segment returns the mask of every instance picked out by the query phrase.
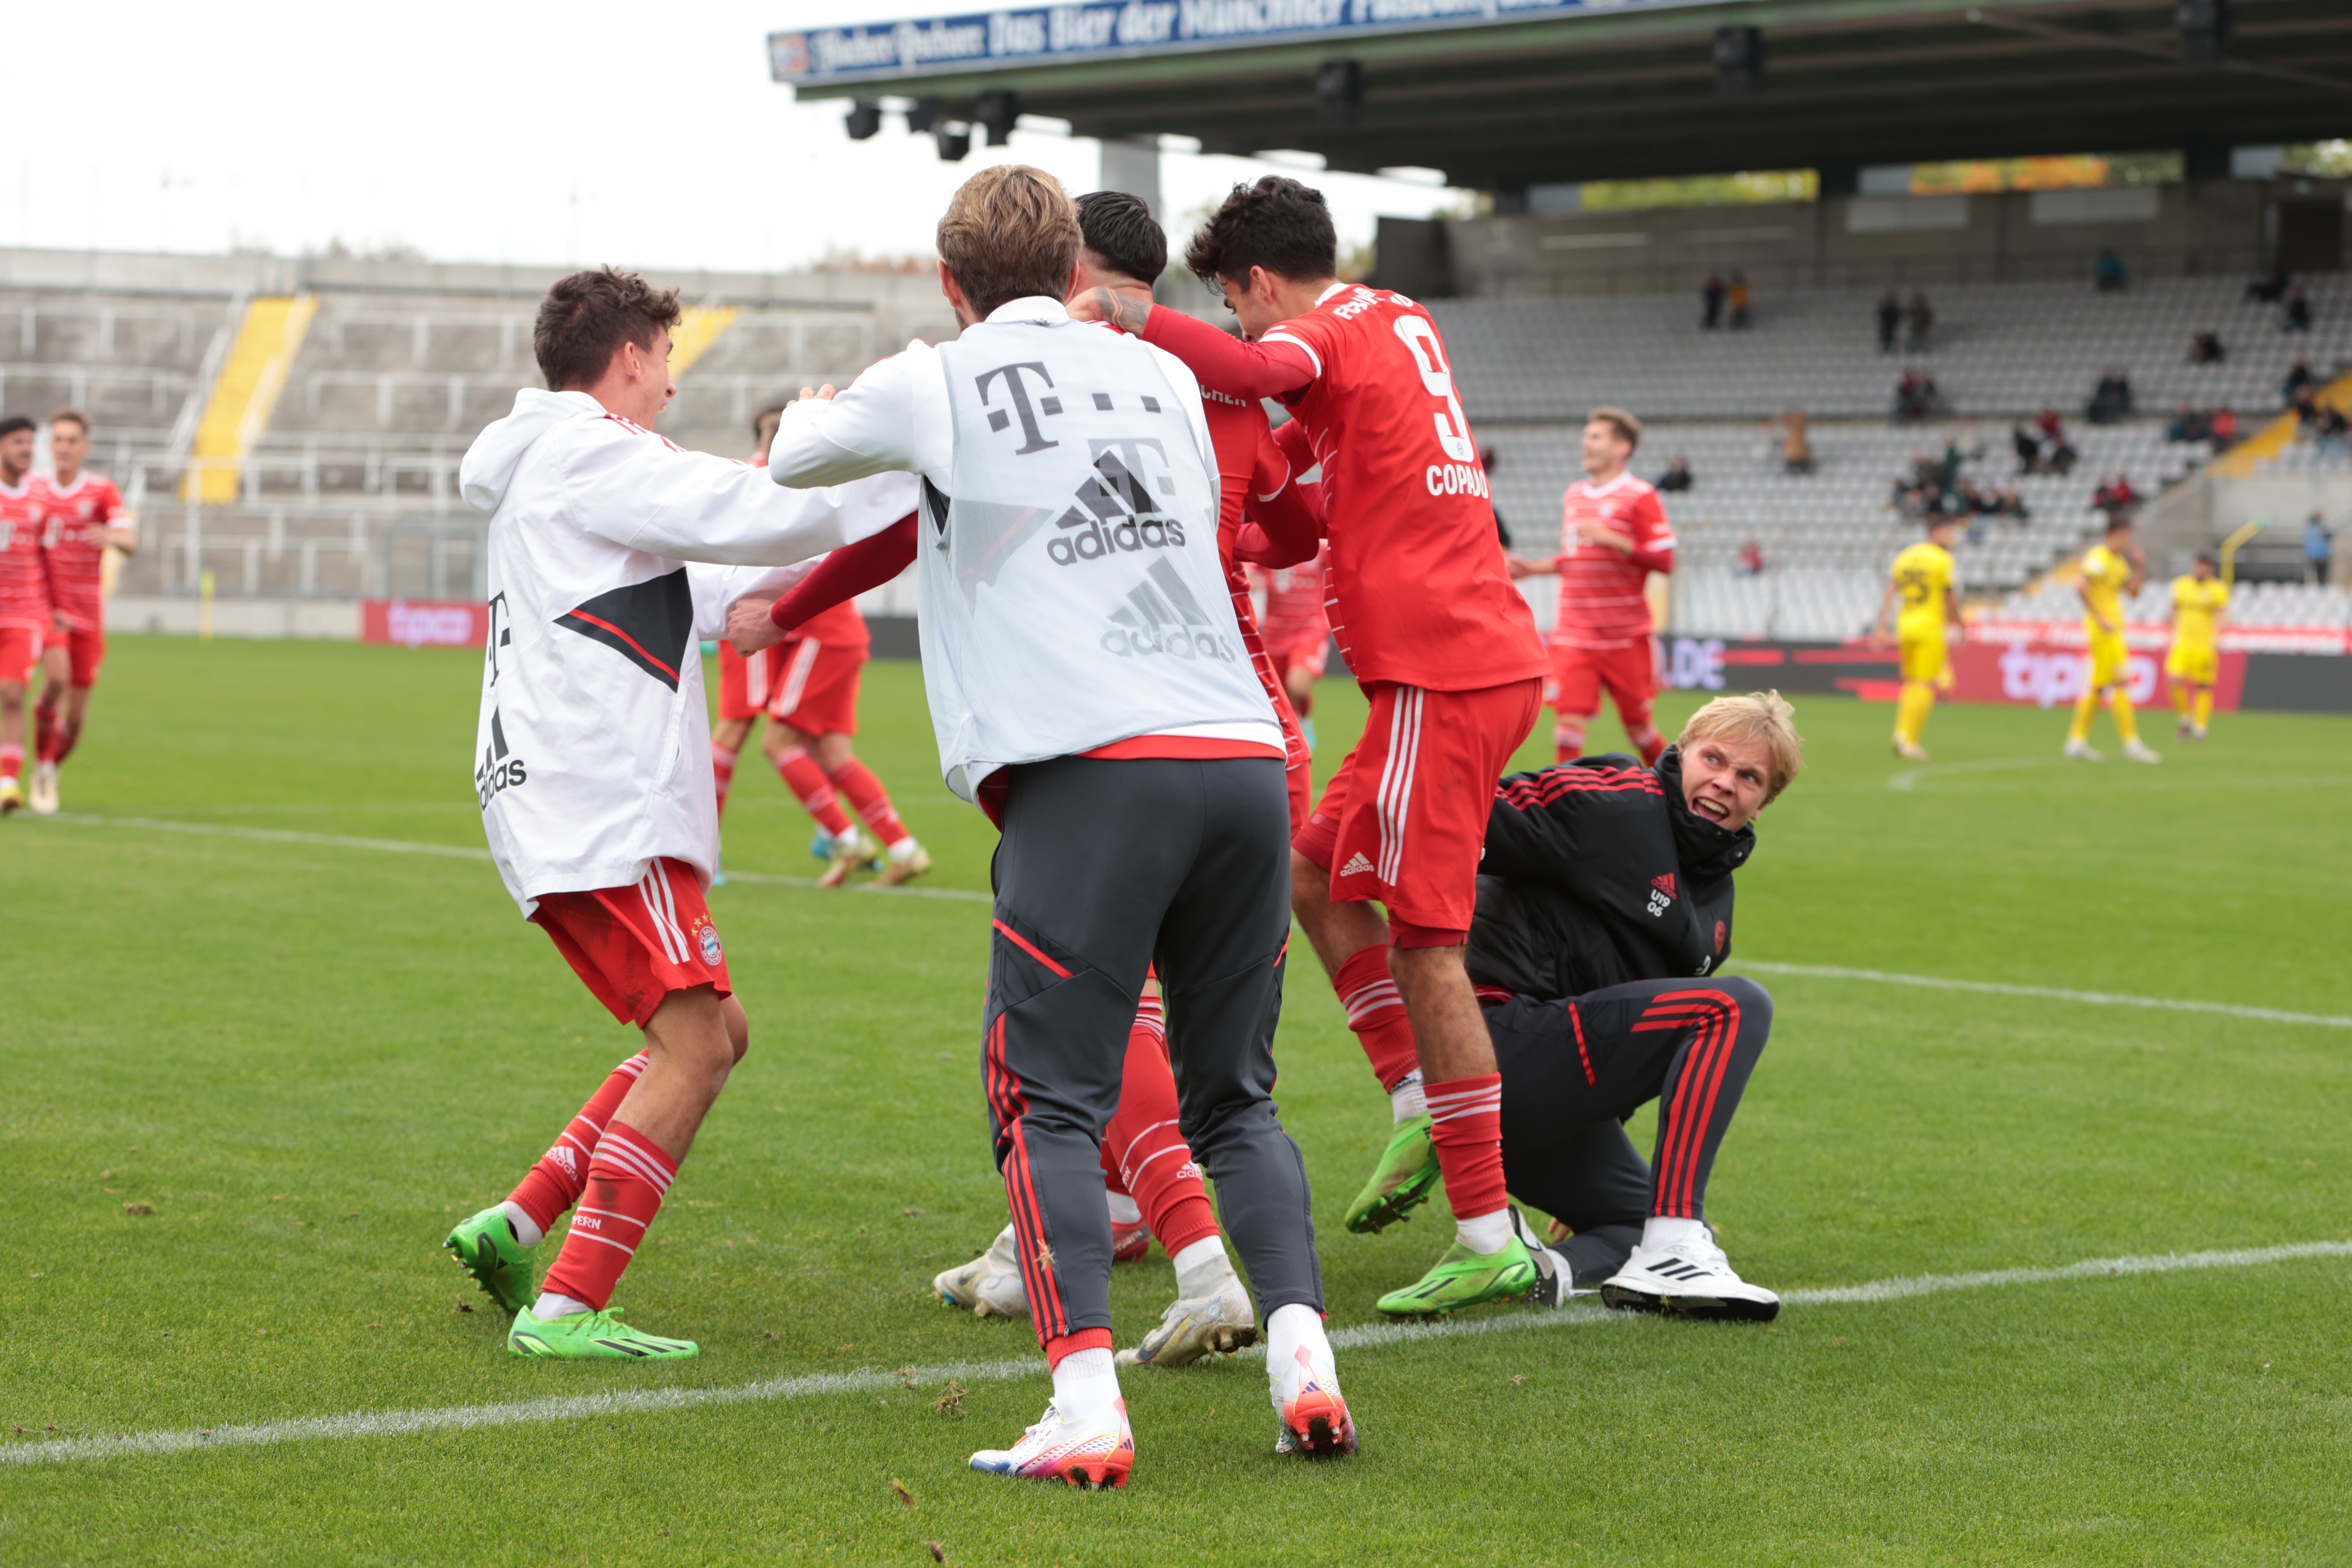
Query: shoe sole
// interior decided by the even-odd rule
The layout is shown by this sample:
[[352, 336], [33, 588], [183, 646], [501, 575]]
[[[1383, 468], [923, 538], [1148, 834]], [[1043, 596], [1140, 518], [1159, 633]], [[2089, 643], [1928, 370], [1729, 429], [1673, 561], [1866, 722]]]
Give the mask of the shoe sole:
[[1284, 1424], [1292, 1437], [1291, 1455], [1312, 1459], [1333, 1458], [1351, 1454], [1357, 1449], [1351, 1425], [1343, 1406], [1332, 1410], [1335, 1401], [1328, 1401], [1307, 1415], [1302, 1424], [1286, 1417]]
[[[1182, 1341], [1174, 1341], [1155, 1350], [1147, 1360], [1143, 1346], [1118, 1352], [1114, 1361], [1119, 1367], [1152, 1367], [1172, 1370], [1189, 1366], [1213, 1354], [1231, 1356], [1257, 1343], [1259, 1331], [1254, 1326], [1223, 1325], [1204, 1337], [1187, 1353]], [[1181, 1359], [1171, 1358], [1171, 1350], [1181, 1353]]]
[[[442, 1244], [445, 1249], [450, 1251], [458, 1265], [478, 1289], [503, 1310], [510, 1314], [520, 1312], [528, 1303], [532, 1290], [527, 1282], [517, 1300], [511, 1300], [493, 1282], [503, 1270], [493, 1246], [486, 1241], [471, 1252], [454, 1233]], [[486, 1264], [481, 1258], [485, 1252], [490, 1260]]]
[[1771, 1321], [1778, 1317], [1780, 1302], [1760, 1302], [1735, 1298], [1666, 1296], [1606, 1283], [1600, 1289], [1603, 1304], [1612, 1310], [1655, 1314], [1695, 1321]]
[[1378, 1234], [1390, 1225], [1405, 1221], [1411, 1210], [1427, 1201], [1442, 1181], [1442, 1171], [1433, 1159], [1386, 1194], [1358, 1212], [1352, 1212], [1344, 1219], [1345, 1229], [1357, 1234]]

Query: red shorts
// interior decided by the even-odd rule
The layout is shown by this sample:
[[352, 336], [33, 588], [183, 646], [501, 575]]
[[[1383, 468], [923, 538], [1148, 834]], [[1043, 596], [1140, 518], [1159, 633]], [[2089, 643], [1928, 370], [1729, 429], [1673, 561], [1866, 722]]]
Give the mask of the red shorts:
[[1371, 710], [1361, 738], [1330, 783], [1293, 847], [1311, 862], [1332, 871], [1331, 897], [1339, 901], [1378, 899], [1386, 908], [1397, 946], [1448, 946], [1465, 941], [1475, 904], [1475, 881], [1496, 786], [1541, 710], [1541, 681], [1531, 679], [1464, 692], [1436, 691], [1383, 682], [1368, 686]]
[[811, 737], [856, 734], [856, 708], [862, 668], [867, 658], [866, 647], [829, 645], [804, 638], [793, 638], [772, 650], [779, 656], [768, 710], [771, 717]]
[[102, 628], [83, 629], [76, 627], [69, 630], [61, 637], [52, 631], [47, 638], [49, 647], [58, 646], [60, 642], [68, 649], [70, 671], [69, 685], [78, 688], [93, 687], [105, 655], [106, 644]]
[[1328, 632], [1318, 633], [1310, 638], [1300, 638], [1279, 644], [1270, 642], [1266, 644], [1269, 658], [1278, 674], [1286, 679], [1293, 669], [1304, 668], [1318, 679], [1325, 672], [1329, 644]]
[[1654, 640], [1645, 638], [1615, 647], [1597, 648], [1553, 646], [1553, 677], [1548, 695], [1557, 712], [1565, 717], [1590, 718], [1599, 714], [1604, 686], [1627, 728], [1637, 728], [1649, 723], [1659, 689]]
[[774, 691], [775, 677], [782, 649], [771, 647], [746, 658], [736, 653], [730, 644], [723, 640], [719, 644], [719, 719], [723, 721], [754, 719], [764, 713]]
[[32, 668], [39, 660], [44, 646], [44, 634], [39, 630], [25, 626], [0, 626], [0, 681], [26, 682]]
[[652, 863], [646, 876], [631, 886], [541, 895], [532, 919], [545, 930], [589, 989], [621, 1022], [644, 1026], [671, 992], [709, 984], [722, 997], [732, 994], [723, 950], [709, 913], [696, 871], [684, 861], [665, 858]]

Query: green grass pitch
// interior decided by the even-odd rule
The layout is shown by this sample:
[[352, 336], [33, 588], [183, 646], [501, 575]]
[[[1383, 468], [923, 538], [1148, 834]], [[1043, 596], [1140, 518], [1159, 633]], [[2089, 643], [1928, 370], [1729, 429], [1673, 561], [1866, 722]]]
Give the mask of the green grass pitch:
[[[1087, 1496], [969, 1473], [967, 1452], [1010, 1440], [1043, 1405], [1044, 1373], [968, 1378], [959, 1408], [892, 1371], [1035, 1357], [1029, 1328], [944, 1310], [925, 1286], [1002, 1224], [975, 1058], [987, 931], [982, 904], [738, 881], [711, 900], [755, 1034], [620, 1299], [637, 1321], [701, 1340], [702, 1358], [669, 1367], [521, 1363], [436, 1246], [450, 1220], [501, 1195], [634, 1038], [600, 1010], [478, 860], [332, 842], [481, 846], [467, 776], [478, 663], [461, 652], [119, 638], [58, 821], [0, 822], [0, 902], [10, 930], [0, 1013], [1, 1458], [11, 1445], [647, 1389], [711, 1390], [864, 1368], [885, 1375], [799, 1396], [0, 1468], [0, 1563], [2333, 1563], [2352, 1559], [2352, 1258], [2338, 1251], [2242, 1267], [2024, 1281], [1886, 1300], [1794, 1302], [1769, 1330], [1488, 1308], [1465, 1322], [1509, 1330], [1360, 1345], [1340, 1362], [1364, 1451], [1338, 1465], [1276, 1461], [1260, 1361], [1127, 1378], [1140, 1458], [1126, 1492]], [[2352, 1237], [2352, 1029], [1763, 973], [1779, 1025], [1717, 1169], [1710, 1214], [1742, 1273], [1786, 1290]], [[1800, 703], [1811, 766], [1768, 814], [1742, 890], [1737, 958], [2352, 1015], [2352, 726], [2325, 718], [2224, 714], [2206, 748], [2168, 745], [2169, 715], [2149, 717], [2162, 768], [2057, 766], [2063, 714], [1982, 708], [1938, 711], [1924, 771], [1887, 756], [1888, 709], [1818, 697]], [[1295, 967], [1279, 1042], [1282, 1106], [1314, 1176], [1334, 1328], [1369, 1324], [1376, 1294], [1421, 1272], [1445, 1239], [1436, 1219], [1360, 1238], [1337, 1221], [1385, 1132], [1386, 1110], [1312, 963]], [[992, 833], [938, 784], [914, 667], [869, 669], [861, 745], [939, 860], [930, 889], [982, 890]], [[807, 823], [771, 774], [748, 762], [728, 818], [730, 869], [808, 879]], [[1115, 1279], [1122, 1344], [1155, 1319], [1171, 1279], [1159, 1253]], [[1354, 691], [1329, 683], [1319, 717], [1328, 764], [1362, 717]]]

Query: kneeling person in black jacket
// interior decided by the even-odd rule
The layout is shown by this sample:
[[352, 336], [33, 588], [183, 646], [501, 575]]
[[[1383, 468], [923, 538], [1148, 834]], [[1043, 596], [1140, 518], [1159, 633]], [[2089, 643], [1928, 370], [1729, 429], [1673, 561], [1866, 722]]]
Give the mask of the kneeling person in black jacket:
[[[1497, 1052], [1506, 1174], [1512, 1194], [1553, 1216], [1567, 1234], [1544, 1251], [1538, 1299], [1556, 1302], [1595, 1280], [1608, 1306], [1689, 1316], [1770, 1320], [1779, 1298], [1738, 1278], [1704, 1222], [1703, 1200], [1710, 1167], [1770, 1027], [1771, 1000], [1752, 980], [1715, 974], [1730, 952], [1734, 872], [1755, 848], [1754, 818], [1796, 775], [1802, 759], [1790, 706], [1775, 693], [1718, 698], [1701, 708], [1653, 771], [1620, 755], [1587, 759], [1504, 780], [1492, 808], [1467, 962]], [[1661, 1101], [1654, 1163], [1646, 1165], [1627, 1137], [1622, 1121], [1654, 1097]]]

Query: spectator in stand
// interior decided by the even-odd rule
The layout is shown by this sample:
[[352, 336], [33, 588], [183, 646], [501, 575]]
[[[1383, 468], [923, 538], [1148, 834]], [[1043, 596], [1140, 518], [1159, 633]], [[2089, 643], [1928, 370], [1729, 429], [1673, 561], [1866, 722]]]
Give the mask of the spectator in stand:
[[1781, 453], [1783, 473], [1794, 476], [1811, 475], [1815, 470], [1816, 465], [1809, 437], [1809, 423], [1806, 416], [1791, 407], [1780, 416]]
[[1654, 488], [1662, 492], [1686, 492], [1693, 489], [1695, 479], [1687, 458], [1680, 453], [1671, 458], [1666, 468], [1655, 482]]
[[2227, 450], [2237, 442], [2238, 435], [2238, 421], [2233, 410], [2224, 407], [2212, 412], [2208, 419], [2206, 438], [2212, 444], [2217, 453]]
[[1735, 269], [1731, 275], [1727, 293], [1727, 302], [1729, 307], [1728, 326], [1731, 330], [1745, 330], [1750, 326], [1752, 297], [1750, 289], [1741, 271]]
[[2210, 426], [2207, 417], [2184, 400], [2178, 406], [2175, 415], [2167, 426], [2166, 437], [2168, 442], [2182, 443], [2199, 441], [2206, 438]]
[[2118, 473], [2111, 479], [2104, 480], [2094, 493], [2093, 509], [2107, 515], [2111, 521], [2120, 513], [2126, 517], [2137, 510], [2140, 498], [2130, 483], [2127, 476]]
[[2313, 426], [2321, 452], [2341, 454], [2352, 447], [2352, 422], [2343, 411], [2331, 405], [2323, 404], [2318, 406], [2317, 415]]
[[1709, 275], [1702, 288], [1702, 330], [1715, 330], [1719, 326], [1726, 291], [1724, 283], [1719, 276]]
[[2020, 523], [2031, 519], [2031, 511], [2014, 485], [2002, 488], [1999, 494], [1995, 514]]
[[2127, 275], [2124, 261], [2112, 247], [2103, 247], [2095, 259], [2093, 269], [2095, 287], [2100, 292], [2122, 291], [2126, 286]]
[[2312, 386], [2307, 383], [2294, 386], [2289, 396], [2289, 411], [2296, 416], [2299, 423], [2298, 435], [2316, 435], [2323, 421], [2324, 409], [2317, 400]]
[[1923, 291], [1915, 288], [1904, 312], [1907, 331], [1906, 353], [1925, 353], [1930, 351], [1935, 313]]
[[1882, 296], [1876, 309], [1876, 320], [1878, 339], [1882, 354], [1894, 353], [1898, 330], [1903, 321], [1904, 312], [1895, 289], [1889, 289]]
[[1766, 569], [1766, 563], [1759, 542], [1751, 536], [1743, 544], [1738, 553], [1739, 570], [1742, 575], [1755, 576], [1761, 575]]
[[2215, 331], [2202, 331], [2193, 335], [2188, 356], [2189, 362], [2194, 364], [2221, 363], [2226, 359], [2226, 350]]
[[2281, 395], [2292, 404], [2298, 391], [2308, 388], [2314, 384], [2315, 378], [2305, 359], [2299, 357], [2292, 364], [2281, 384]]
[[2322, 512], [2315, 510], [2307, 518], [2303, 535], [2303, 546], [2308, 574], [2312, 582], [2323, 587], [2328, 584], [2332, 553], [2332, 531], [2326, 528]]
[[2288, 275], [2278, 264], [2273, 263], [2257, 278], [2247, 284], [2244, 296], [2247, 300], [2266, 303], [2276, 303], [2283, 298], [2288, 286]]
[[2119, 422], [2133, 411], [2133, 395], [2127, 374], [2120, 367], [2111, 367], [2099, 379], [2085, 411], [2088, 418], [2094, 425], [2106, 425]]
[[1934, 417], [1941, 409], [1940, 394], [1933, 376], [1913, 370], [1906, 370], [1897, 384], [1892, 416], [1895, 423], [1919, 423]]
[[2301, 286], [2297, 284], [2290, 288], [2285, 297], [2282, 311], [2281, 327], [2282, 331], [2309, 332], [2312, 321], [2311, 307]]

